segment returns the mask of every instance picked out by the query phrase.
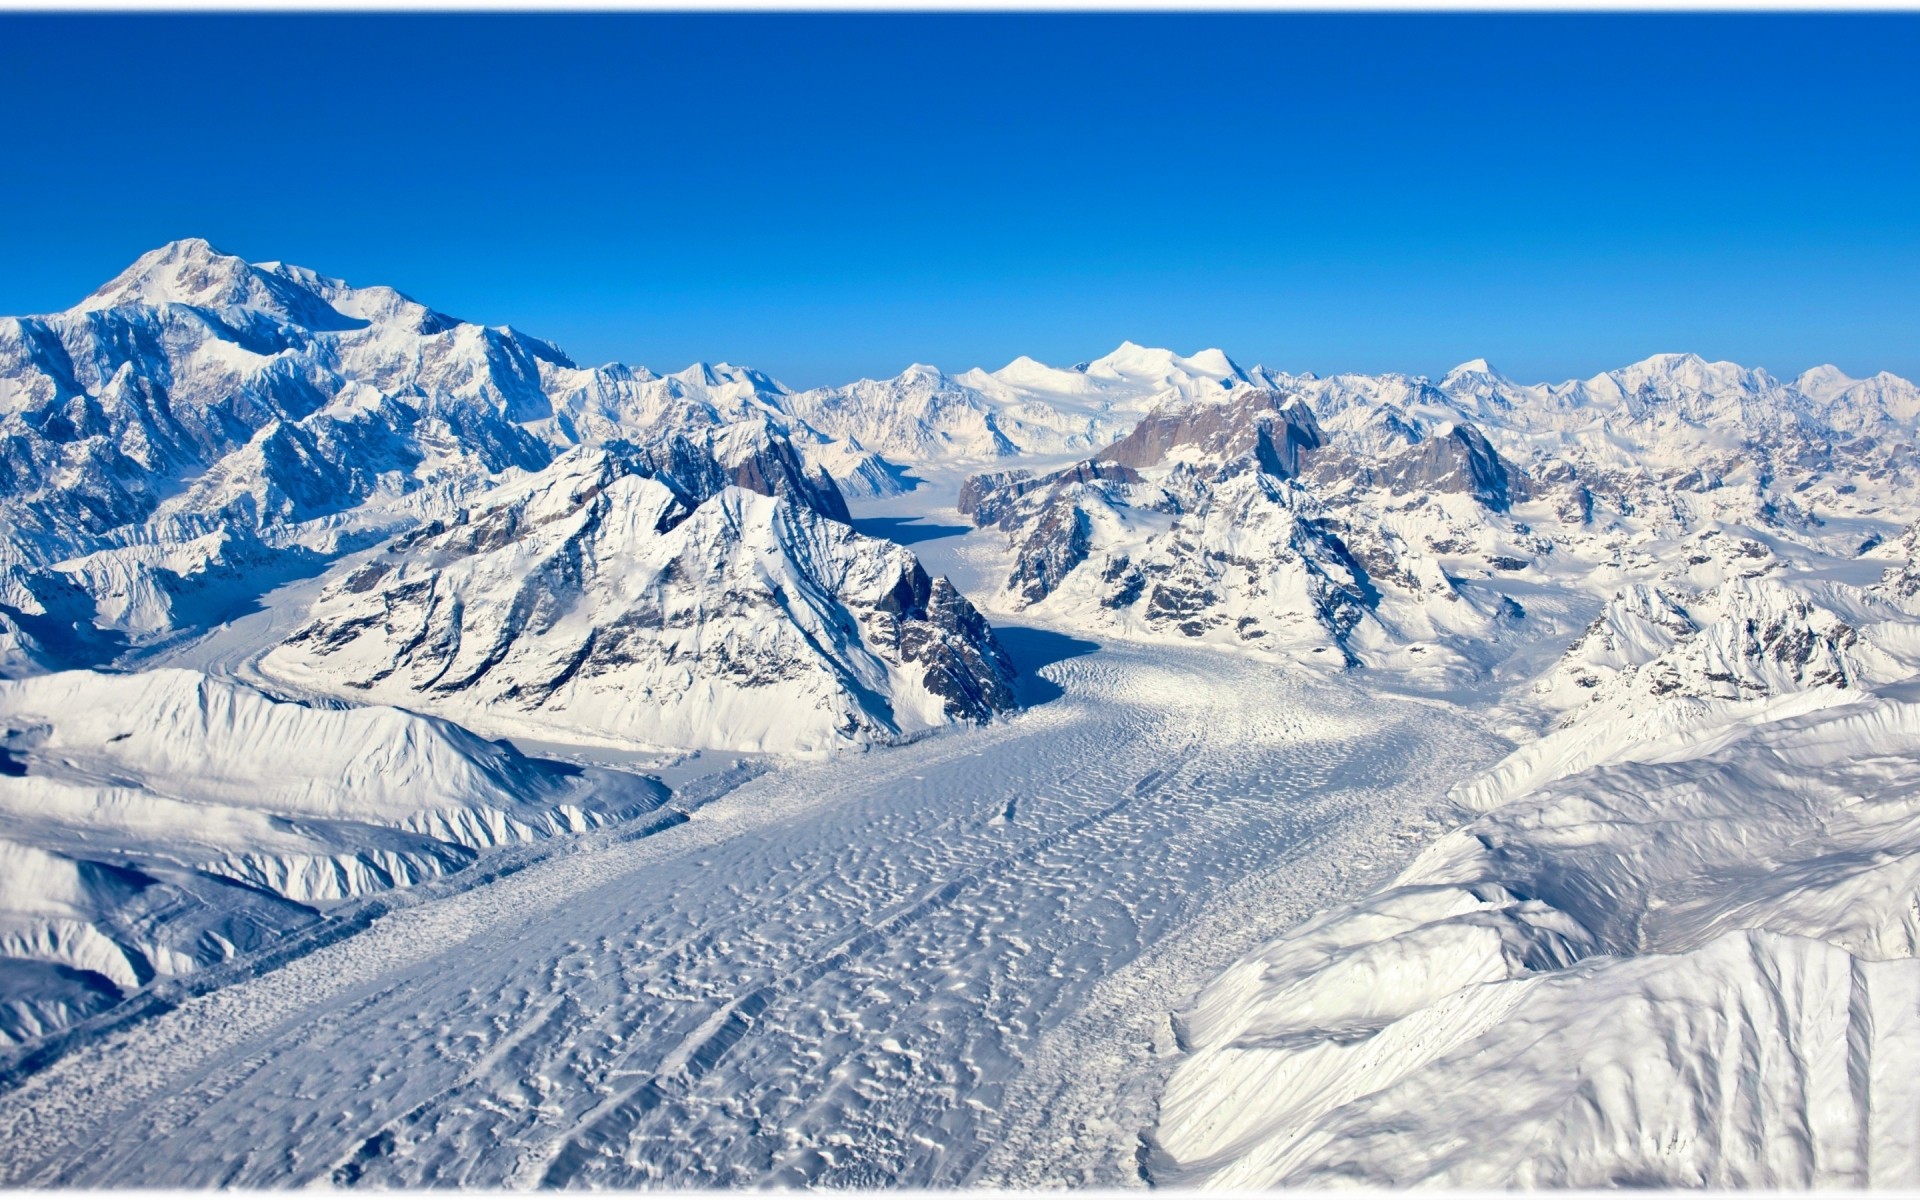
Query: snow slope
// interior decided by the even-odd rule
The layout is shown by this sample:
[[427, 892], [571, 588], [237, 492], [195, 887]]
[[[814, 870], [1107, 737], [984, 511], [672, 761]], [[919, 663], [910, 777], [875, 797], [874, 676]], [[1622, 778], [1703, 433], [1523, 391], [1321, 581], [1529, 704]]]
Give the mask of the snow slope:
[[592, 828], [636, 816], [660, 804], [666, 790], [637, 777], [538, 762], [433, 718], [378, 706], [334, 711], [271, 700], [250, 688], [187, 671], [159, 670], [128, 676], [69, 671], [0, 685], [0, 859], [0, 980], [0, 1037], [17, 1042], [59, 1027], [151, 981], [246, 953], [317, 919], [316, 907], [460, 870], [488, 848]]
[[[1479, 817], [1433, 844], [1392, 886], [1273, 941], [1209, 984], [1181, 1015], [1184, 1060], [1163, 1094], [1153, 1170], [1160, 1181], [1249, 1188], [1335, 1182], [1393, 1186], [1909, 1187], [1920, 1175], [1920, 1145], [1911, 1120], [1920, 1041], [1909, 1033], [1920, 1010], [1920, 697], [1911, 658], [1880, 681], [1847, 665], [1854, 646], [1788, 587], [1740, 580], [1723, 600], [1727, 614], [1706, 624], [1644, 592], [1596, 624], [1626, 654], [1666, 644], [1638, 670], [1664, 663], [1671, 686], [1574, 711], [1571, 722], [1454, 792]], [[1798, 635], [1771, 639], [1755, 605]], [[1433, 1096], [1475, 1096], [1472, 1105], [1434, 1105]]]

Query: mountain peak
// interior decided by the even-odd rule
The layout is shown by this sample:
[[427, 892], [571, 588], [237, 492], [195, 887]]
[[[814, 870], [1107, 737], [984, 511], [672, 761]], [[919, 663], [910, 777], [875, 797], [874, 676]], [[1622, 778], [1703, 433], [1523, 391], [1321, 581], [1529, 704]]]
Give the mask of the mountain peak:
[[144, 254], [76, 306], [80, 312], [132, 304], [182, 303], [224, 308], [244, 294], [252, 268], [242, 259], [221, 252], [203, 238], [192, 237], [170, 241]]
[[414, 332], [429, 333], [449, 329], [460, 323], [386, 287], [354, 288], [305, 268], [274, 262], [252, 263], [222, 251], [203, 238], [191, 237], [171, 241], [146, 253], [74, 307], [76, 313], [118, 308], [181, 305], [212, 310], [251, 309], [315, 331], [338, 331], [399, 322]]
[[1145, 347], [1128, 340], [1107, 355], [1086, 365], [1084, 373], [1091, 377], [1124, 384], [1174, 390], [1189, 398], [1250, 382], [1245, 372], [1220, 349], [1204, 349], [1187, 358], [1165, 348]]
[[1500, 373], [1483, 357], [1477, 357], [1461, 363], [1453, 368], [1447, 373], [1446, 378], [1472, 374], [1487, 375], [1496, 375]]

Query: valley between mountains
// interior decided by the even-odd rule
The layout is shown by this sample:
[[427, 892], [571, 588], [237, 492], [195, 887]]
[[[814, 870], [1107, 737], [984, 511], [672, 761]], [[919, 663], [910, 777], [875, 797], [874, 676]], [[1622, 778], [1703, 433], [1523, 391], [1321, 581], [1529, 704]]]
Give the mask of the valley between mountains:
[[1442, 377], [1308, 375], [1134, 346], [1064, 369], [1031, 361], [797, 391], [746, 367], [582, 367], [548, 342], [281, 263], [248, 263], [193, 239], [158, 248], [70, 310], [0, 324], [0, 1184], [16, 1186], [1677, 1186], [1920, 1186], [1920, 387], [1818, 366], [1793, 378], [1675, 353], [1563, 384], [1522, 384], [1475, 360]]

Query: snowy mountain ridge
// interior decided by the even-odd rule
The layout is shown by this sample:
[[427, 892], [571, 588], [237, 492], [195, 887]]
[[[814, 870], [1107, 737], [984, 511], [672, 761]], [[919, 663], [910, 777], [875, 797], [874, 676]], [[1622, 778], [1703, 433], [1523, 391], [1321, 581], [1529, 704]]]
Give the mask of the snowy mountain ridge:
[[459, 871], [484, 850], [628, 820], [660, 805], [666, 789], [634, 776], [533, 760], [448, 723], [391, 708], [318, 709], [271, 699], [249, 688], [189, 671], [155, 670], [126, 676], [74, 671], [0, 684], [0, 814], [2, 818], [0, 892], [0, 1044], [24, 1041], [111, 1005], [158, 976], [178, 974], [262, 948], [275, 938], [312, 924], [329, 904]]
[[[1360, 1182], [1378, 1186], [1604, 1186], [1624, 1181], [1672, 1187], [1896, 1186], [1920, 1175], [1920, 1145], [1905, 1119], [1919, 1047], [1906, 1033], [1920, 995], [1920, 809], [1920, 710], [1910, 616], [1897, 681], [1872, 685], [1840, 673], [1776, 679], [1775, 695], [1642, 696], [1631, 706], [1598, 706], [1455, 792], [1474, 819], [1433, 844], [1390, 885], [1265, 945], [1207, 987], [1181, 1017], [1188, 1051], [1163, 1096], [1153, 1172], [1160, 1182], [1246, 1187]], [[1732, 596], [1768, 595], [1778, 584], [1736, 581]], [[1480, 1095], [1475, 1106], [1432, 1105], [1433, 1095]], [[1712, 625], [1680, 637], [1712, 640]]]

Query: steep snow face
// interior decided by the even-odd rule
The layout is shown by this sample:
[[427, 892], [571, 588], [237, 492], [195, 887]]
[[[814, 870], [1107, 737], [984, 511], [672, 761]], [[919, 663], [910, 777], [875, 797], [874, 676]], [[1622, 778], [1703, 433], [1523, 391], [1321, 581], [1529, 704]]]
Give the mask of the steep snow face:
[[[0, 514], [16, 532], [9, 550], [34, 569], [23, 612], [62, 634], [11, 654], [14, 664], [98, 661], [87, 649], [119, 635], [136, 643], [220, 620], [275, 584], [426, 518], [457, 509], [461, 497], [514, 472], [539, 470], [565, 449], [582, 444], [656, 444], [676, 436], [717, 446], [749, 436], [803, 462], [817, 492], [838, 496], [828, 472], [840, 472], [861, 494], [899, 490], [898, 470], [857, 446], [836, 441], [796, 421], [783, 408], [787, 390], [761, 374], [722, 364], [664, 377], [622, 367], [581, 369], [550, 345], [507, 328], [487, 328], [444, 316], [388, 288], [357, 288], [298, 267], [243, 261], [193, 239], [158, 248], [67, 313], [0, 321]], [[204, 602], [184, 607], [165, 600], [179, 585], [177, 562], [202, 557], [209, 544], [235, 553], [199, 562]], [[65, 570], [81, 596], [61, 596], [48, 570]], [[226, 542], [193, 544], [216, 533]]]
[[762, 496], [729, 486], [693, 504], [641, 465], [599, 451], [576, 451], [549, 469], [482, 498], [460, 520], [407, 536], [321, 593], [306, 625], [262, 661], [268, 674], [314, 689], [441, 710], [484, 728], [536, 730], [631, 743], [802, 752], [896, 737], [962, 719], [982, 719], [1012, 706], [1011, 667], [984, 621], [945, 580], [931, 580], [907, 550], [860, 535], [789, 497]]
[[977, 460], [1016, 454], [1023, 450], [1000, 429], [993, 406], [975, 391], [952, 380], [936, 368], [916, 363], [896, 378], [882, 381], [864, 380], [838, 388], [817, 389], [792, 395], [787, 402], [795, 414], [809, 425], [898, 462], [911, 464], [946, 459]]
[[[1573, 711], [1569, 723], [1453, 792], [1475, 819], [1435, 843], [1388, 888], [1307, 924], [1255, 952], [1204, 990], [1179, 1017], [1187, 1054], [1164, 1092], [1152, 1171], [1157, 1182], [1252, 1187], [1341, 1182], [1386, 1186], [1898, 1186], [1920, 1177], [1920, 1149], [1909, 1123], [1920, 1041], [1906, 1034], [1920, 1008], [1920, 667], [1915, 618], [1875, 588], [1785, 580], [1762, 570], [1689, 595], [1646, 586], [1623, 591], [1541, 687], [1583, 672], [1603, 698]], [[1434, 1095], [1476, 1096], [1474, 1105], [1433, 1105]]]
[[251, 689], [189, 671], [161, 670], [126, 676], [69, 671], [0, 685], [0, 811], [6, 826], [0, 857], [0, 1041], [30, 1039], [111, 1004], [132, 988], [259, 948], [318, 919], [317, 906], [458, 871], [486, 849], [632, 818], [660, 804], [666, 789], [634, 776], [541, 763], [436, 719], [385, 707], [328, 711], [272, 700]]
[[897, 463], [914, 464], [988, 461], [1018, 455], [1056, 456], [1096, 449], [1121, 436], [1155, 406], [1215, 403], [1267, 376], [1257, 370], [1246, 372], [1219, 350], [1206, 350], [1189, 358], [1127, 342], [1106, 357], [1065, 369], [1050, 367], [1023, 356], [995, 373], [976, 368], [952, 377], [934, 366], [917, 363], [892, 380], [869, 380], [791, 394], [782, 406], [800, 422], [847, 445], [858, 446]]

